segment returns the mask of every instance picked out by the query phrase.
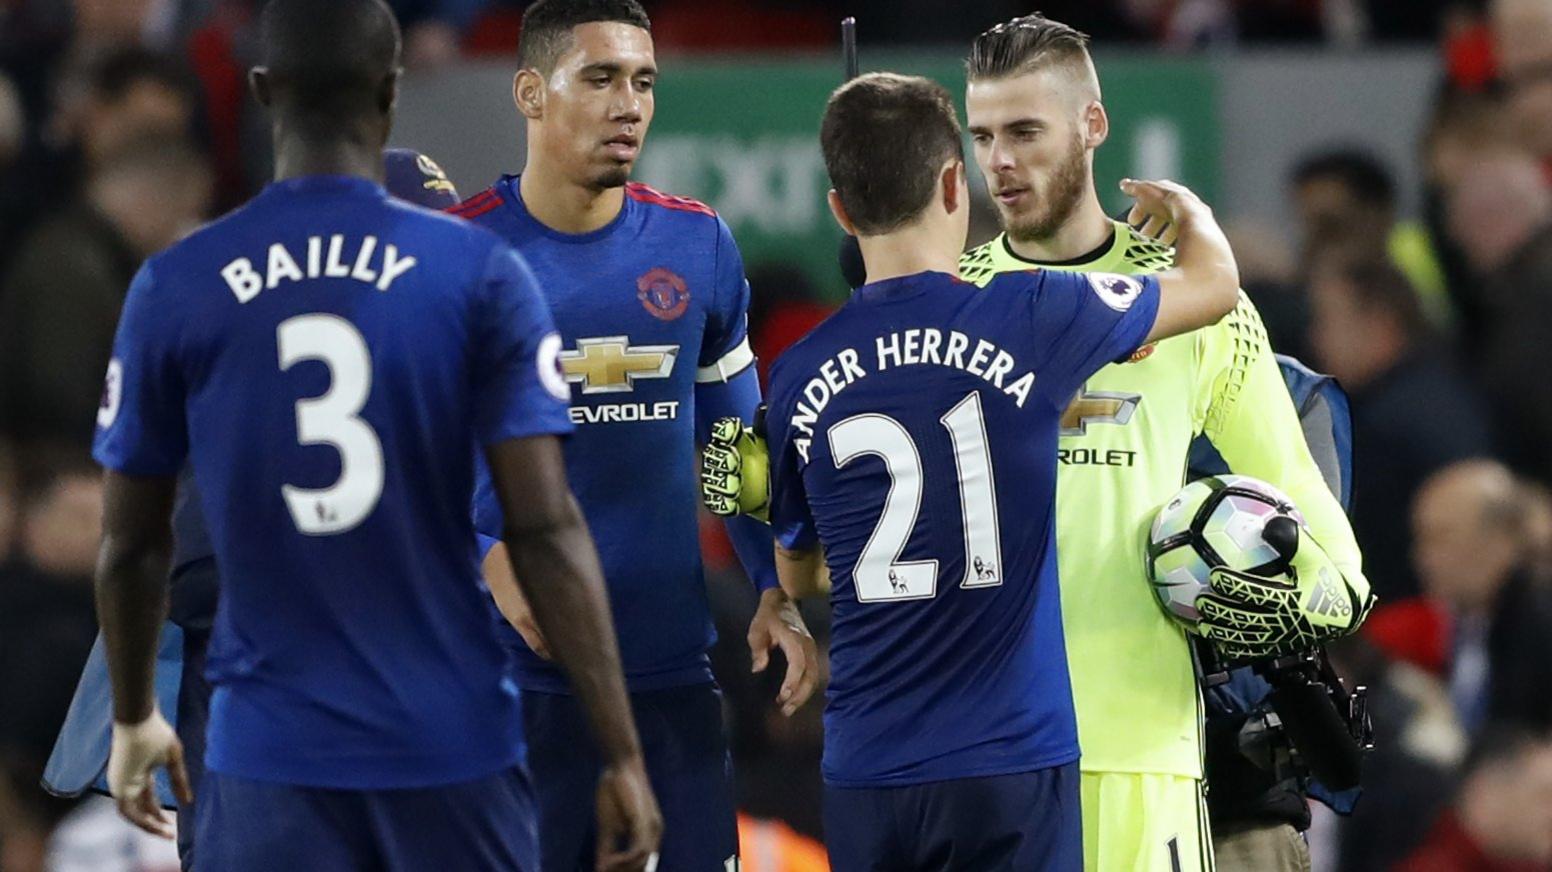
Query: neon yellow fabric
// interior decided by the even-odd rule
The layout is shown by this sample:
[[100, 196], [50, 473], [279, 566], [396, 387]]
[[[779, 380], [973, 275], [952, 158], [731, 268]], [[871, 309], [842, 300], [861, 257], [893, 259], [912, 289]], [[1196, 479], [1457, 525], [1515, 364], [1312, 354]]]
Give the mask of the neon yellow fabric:
[[[1156, 511], [1184, 485], [1189, 444], [1198, 433], [1207, 434], [1234, 472], [1267, 480], [1284, 490], [1300, 508], [1312, 533], [1345, 573], [1358, 573], [1359, 553], [1345, 514], [1324, 481], [1304, 441], [1300, 424], [1254, 306], [1243, 295], [1238, 308], [1216, 325], [1141, 349], [1130, 362], [1109, 365], [1092, 377], [1067, 410], [1060, 443], [1056, 523], [1063, 617], [1085, 772], [1157, 773], [1202, 778], [1200, 696], [1185, 631], [1165, 616], [1146, 583], [1145, 533]], [[1044, 267], [1088, 272], [1149, 273], [1169, 267], [1173, 251], [1117, 223], [1113, 245], [1088, 262]], [[981, 286], [999, 272], [1041, 268], [1012, 254], [1001, 236], [963, 255], [960, 275]]]
[[1212, 844], [1200, 781], [1173, 775], [1138, 775], [1111, 773], [1082, 773], [1079, 779], [1083, 822], [1084, 866], [1088, 872], [1165, 872], [1177, 869], [1187, 872], [1211, 872], [1214, 868]]

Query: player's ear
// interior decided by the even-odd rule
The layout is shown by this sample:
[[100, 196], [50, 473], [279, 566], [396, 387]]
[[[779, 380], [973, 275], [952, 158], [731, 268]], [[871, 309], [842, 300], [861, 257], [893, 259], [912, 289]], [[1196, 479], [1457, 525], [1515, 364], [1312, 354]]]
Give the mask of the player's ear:
[[1109, 129], [1108, 115], [1101, 102], [1097, 100], [1090, 102], [1085, 110], [1084, 123], [1084, 140], [1086, 149], [1096, 149], [1108, 139]]
[[943, 204], [947, 213], [952, 215], [960, 208], [968, 205], [968, 185], [964, 161], [955, 159], [946, 164], [940, 174], [940, 182], [942, 189]]
[[836, 190], [830, 189], [827, 195], [827, 201], [832, 214], [838, 224], [848, 235], [857, 236], [857, 232]]
[[252, 67], [249, 72], [248, 79], [250, 91], [258, 103], [266, 108], [271, 107], [272, 93], [269, 77], [269, 70], [265, 67]]
[[385, 116], [391, 116], [394, 112], [398, 97], [399, 87], [400, 71], [396, 69], [387, 75], [379, 85], [376, 100], [379, 111]]
[[513, 85], [513, 98], [518, 111], [528, 120], [540, 120], [543, 114], [545, 85], [543, 78], [535, 69], [525, 68], [515, 75]]

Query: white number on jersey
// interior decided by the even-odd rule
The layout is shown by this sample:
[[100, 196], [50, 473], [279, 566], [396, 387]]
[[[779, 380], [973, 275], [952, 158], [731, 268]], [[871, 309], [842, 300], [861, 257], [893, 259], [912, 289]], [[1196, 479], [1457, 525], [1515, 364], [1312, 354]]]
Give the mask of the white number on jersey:
[[[837, 470], [863, 455], [876, 455], [882, 460], [891, 482], [882, 513], [852, 572], [858, 601], [877, 602], [930, 598], [935, 595], [939, 560], [899, 561], [918, 516], [924, 487], [923, 467], [917, 446], [903, 425], [887, 415], [868, 413], [844, 419], [827, 430], [832, 454]], [[1002, 584], [1000, 542], [994, 478], [979, 392], [972, 391], [939, 420], [949, 431], [954, 446], [965, 543], [965, 574], [959, 586], [967, 588], [996, 586]]]
[[303, 360], [321, 360], [330, 370], [330, 387], [323, 395], [296, 401], [297, 438], [301, 445], [325, 444], [334, 447], [341, 456], [341, 475], [334, 484], [316, 490], [283, 484], [281, 492], [298, 530], [305, 535], [333, 535], [351, 530], [367, 518], [380, 500], [384, 484], [384, 465], [381, 444], [374, 430], [358, 416], [370, 393], [372, 372], [370, 354], [362, 334], [349, 322], [334, 315], [316, 314], [292, 317], [278, 326], [279, 365], [282, 371]]

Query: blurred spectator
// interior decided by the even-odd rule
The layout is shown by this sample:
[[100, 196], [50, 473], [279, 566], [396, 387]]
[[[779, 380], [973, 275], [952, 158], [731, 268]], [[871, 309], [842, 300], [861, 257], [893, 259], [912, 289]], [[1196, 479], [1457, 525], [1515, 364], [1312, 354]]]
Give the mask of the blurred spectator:
[[1501, 99], [1488, 93], [1469, 93], [1448, 90], [1441, 93], [1432, 110], [1421, 143], [1421, 160], [1424, 172], [1424, 220], [1439, 260], [1453, 313], [1457, 336], [1467, 350], [1480, 347], [1488, 317], [1478, 276], [1448, 228], [1446, 194], [1456, 188], [1464, 171], [1483, 156], [1518, 150], [1512, 135], [1511, 125]]
[[743, 872], [829, 872], [828, 856], [824, 845], [815, 839], [797, 832], [780, 821], [758, 818], [739, 812], [737, 824], [741, 858], [739, 868]]
[[1353, 420], [1354, 484], [1353, 525], [1364, 554], [1365, 571], [1382, 601], [1417, 595], [1418, 585], [1410, 568], [1411, 536], [1405, 509], [1427, 476], [1454, 461], [1489, 454], [1490, 440], [1484, 409], [1445, 351], [1431, 341], [1415, 294], [1395, 267], [1376, 261], [1352, 261], [1332, 255], [1316, 265], [1311, 281], [1312, 341], [1318, 366], [1338, 379], [1350, 395]]
[[1292, 251], [1286, 233], [1280, 228], [1250, 219], [1227, 222], [1225, 229], [1238, 263], [1242, 287], [1261, 313], [1271, 346], [1279, 353], [1290, 355], [1312, 366], [1315, 362], [1309, 344], [1309, 308], [1307, 296], [1297, 284]]
[[0, 842], [8, 843], [5, 852], [41, 853], [44, 835], [72, 804], [47, 797], [36, 789], [55, 736], [67, 709], [74, 683], [96, 634], [91, 576], [101, 529], [101, 486], [96, 471], [83, 470], [61, 476], [29, 501], [22, 524], [21, 551], [18, 558], [0, 568], [0, 701], [0, 780], [12, 806], [9, 816], [0, 820]]
[[1396, 872], [1542, 872], [1552, 865], [1552, 743], [1544, 734], [1515, 727], [1500, 727], [1485, 733], [1474, 749], [1460, 788], [1450, 809], [1435, 823], [1425, 844], [1395, 868]]
[[1448, 196], [1448, 225], [1472, 267], [1481, 275], [1484, 322], [1480, 343], [1467, 349], [1469, 363], [1486, 397], [1508, 461], [1517, 469], [1548, 485], [1552, 483], [1552, 383], [1544, 375], [1547, 350], [1552, 338], [1552, 190], [1541, 183], [1539, 168], [1528, 156], [1512, 153], [1484, 155], [1465, 166]]
[[1290, 179], [1293, 199], [1301, 230], [1302, 258], [1310, 266], [1322, 255], [1333, 250], [1358, 260], [1385, 256], [1400, 269], [1422, 301], [1423, 311], [1434, 325], [1447, 323], [1449, 316], [1443, 276], [1424, 229], [1410, 222], [1396, 222], [1396, 185], [1388, 169], [1377, 158], [1361, 150], [1342, 149], [1321, 152], [1308, 156], [1296, 166]]
[[84, 461], [121, 305], [135, 271], [146, 257], [176, 241], [203, 219], [210, 195], [211, 176], [201, 154], [184, 139], [162, 135], [130, 142], [107, 158], [92, 172], [83, 195], [43, 222], [30, 236], [0, 280], [0, 438], [10, 438], [17, 447], [22, 475], [34, 477], [62, 459]]
[[1328, 648], [1332, 661], [1349, 686], [1367, 686], [1369, 713], [1384, 736], [1363, 760], [1363, 794], [1352, 814], [1338, 822], [1337, 869], [1341, 872], [1368, 872], [1389, 869], [1423, 842], [1430, 825], [1447, 804], [1456, 776], [1456, 770], [1467, 751], [1467, 738], [1456, 716], [1446, 689], [1437, 677], [1411, 663], [1391, 659], [1364, 634], [1344, 638]]
[[1510, 115], [1522, 145], [1538, 157], [1547, 171], [1552, 173], [1552, 4], [1542, 0], [1494, 0], [1491, 17], [1498, 53], [1500, 76], [1509, 98]]
[[5, 264], [7, 247], [18, 245], [33, 220], [75, 197], [91, 168], [131, 139], [159, 132], [183, 135], [189, 132], [197, 110], [192, 82], [176, 62], [140, 49], [129, 49], [104, 56], [91, 70], [89, 89], [55, 117], [49, 143], [36, 141], [8, 174], [0, 177], [0, 265]]
[[1470, 732], [1493, 720], [1514, 720], [1542, 729], [1552, 728], [1552, 658], [1546, 655], [1546, 644], [1552, 637], [1552, 587], [1529, 573], [1524, 492], [1508, 470], [1496, 462], [1481, 460], [1458, 463], [1432, 476], [1419, 492], [1413, 507], [1415, 564], [1425, 592], [1446, 607], [1450, 617], [1450, 693], [1461, 721]]

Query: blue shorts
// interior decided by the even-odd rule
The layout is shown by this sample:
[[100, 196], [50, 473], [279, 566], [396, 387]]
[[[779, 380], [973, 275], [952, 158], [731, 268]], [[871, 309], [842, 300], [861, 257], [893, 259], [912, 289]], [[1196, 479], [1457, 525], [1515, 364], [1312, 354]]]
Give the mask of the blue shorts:
[[1081, 872], [1083, 867], [1078, 764], [1074, 763], [1026, 773], [962, 779], [898, 787], [866, 788], [825, 787], [824, 820], [827, 847], [834, 872], [1052, 872]]
[[[184, 750], [186, 769], [197, 798], [204, 779], [204, 755], [211, 691], [211, 686], [203, 675], [210, 633], [209, 629], [186, 629], [184, 633], [182, 675], [177, 704], [177, 733]], [[196, 806], [180, 805], [177, 812], [178, 848], [182, 869], [186, 872], [195, 868]]]
[[[630, 694], [651, 783], [666, 822], [658, 868], [667, 872], [724, 872], [728, 859], [737, 854], [737, 835], [730, 762], [723, 729], [721, 695], [714, 684], [697, 685]], [[601, 762], [582, 710], [573, 696], [524, 691], [522, 701], [529, 767], [536, 799], [543, 872], [569, 872], [596, 868], [596, 789]]]
[[207, 770], [195, 804], [199, 869], [226, 872], [354, 872], [361, 869], [388, 872], [470, 872], [526, 870], [536, 872], [532, 801], [525, 775], [515, 767], [475, 781], [429, 788], [350, 790], [305, 787], [257, 781]]

